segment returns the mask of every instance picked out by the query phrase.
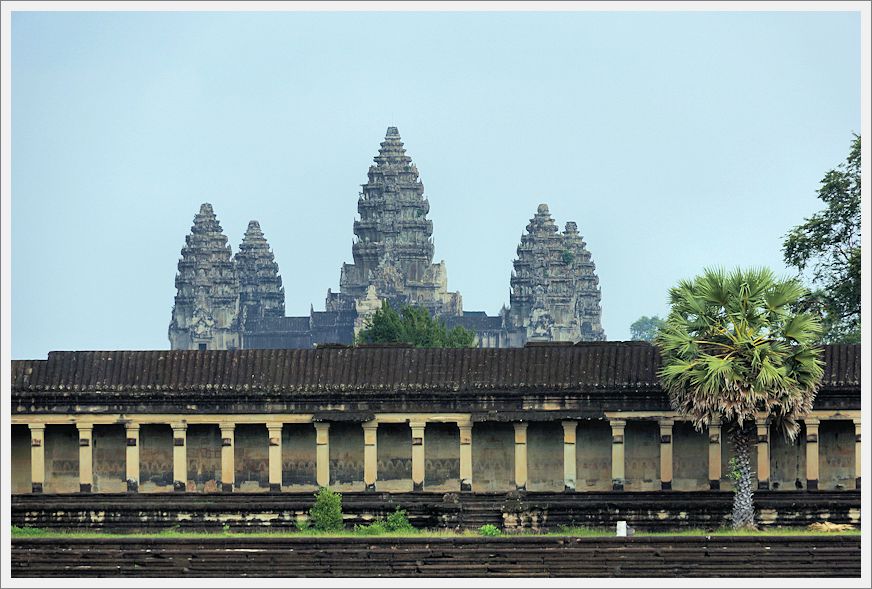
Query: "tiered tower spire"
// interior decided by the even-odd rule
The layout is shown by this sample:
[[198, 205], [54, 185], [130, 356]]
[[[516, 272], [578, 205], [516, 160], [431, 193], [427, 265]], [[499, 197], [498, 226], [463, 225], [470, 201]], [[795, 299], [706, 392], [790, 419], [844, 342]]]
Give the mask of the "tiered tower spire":
[[285, 317], [285, 295], [278, 265], [274, 259], [274, 255], [262, 231], [258, 221], [252, 220], [249, 224], [234, 260], [240, 287], [240, 295], [239, 318], [240, 330], [244, 331], [247, 321], [275, 317]]
[[186, 245], [182, 248], [175, 283], [177, 291], [168, 333], [172, 349], [233, 349], [239, 347], [239, 339], [236, 327], [239, 299], [239, 285], [231, 255], [231, 249], [210, 204], [204, 203], [195, 217], [191, 232], [186, 238]]
[[600, 290], [593, 262], [575, 222], [567, 222], [564, 233], [559, 232], [546, 204], [540, 204], [522, 236], [510, 281], [511, 289], [508, 323], [528, 341], [598, 341], [606, 339], [601, 324]]
[[423, 306], [438, 314], [462, 314], [462, 302], [459, 294], [447, 292], [447, 274], [444, 262], [433, 264], [432, 221], [426, 218], [429, 207], [417, 169], [406, 152], [397, 127], [388, 127], [385, 139], [368, 172], [368, 182], [363, 185], [358, 202], [359, 219], [354, 222], [355, 241], [352, 247], [354, 264], [344, 264], [340, 275], [340, 294], [328, 293], [327, 309], [351, 308], [353, 302], [366, 298], [369, 287], [374, 286], [378, 297], [399, 305], [412, 304]]

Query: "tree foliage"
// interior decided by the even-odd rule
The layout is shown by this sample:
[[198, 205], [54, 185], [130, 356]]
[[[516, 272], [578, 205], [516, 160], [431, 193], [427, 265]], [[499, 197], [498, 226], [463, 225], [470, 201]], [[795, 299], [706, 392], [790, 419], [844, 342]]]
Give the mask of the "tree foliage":
[[816, 347], [822, 329], [820, 319], [814, 314], [795, 310], [797, 304], [808, 292], [798, 279], [777, 280], [768, 268], [727, 271], [711, 268], [692, 280], [684, 280], [670, 290], [671, 312], [654, 340], [662, 355], [661, 384], [668, 394], [673, 408], [689, 418], [700, 432], [718, 419], [731, 435], [740, 474], [733, 510], [733, 524], [737, 527], [753, 526], [750, 459], [755, 419], [762, 417], [771, 420], [773, 431], [780, 431], [791, 441], [799, 431], [799, 421], [811, 408], [824, 371], [820, 348]]
[[432, 317], [426, 309], [418, 307], [404, 306], [399, 313], [387, 301], [383, 301], [382, 306], [365, 325], [357, 337], [357, 343], [408, 343], [420, 348], [468, 348], [474, 344], [475, 333], [459, 325], [449, 330], [441, 319]]
[[310, 517], [314, 529], [321, 531], [341, 531], [344, 527], [342, 509], [342, 498], [341, 494], [325, 487], [319, 490], [315, 495], [315, 502], [310, 511]]
[[817, 194], [827, 207], [788, 232], [783, 245], [784, 260], [787, 264], [808, 275], [815, 290], [803, 302], [806, 308], [816, 309], [823, 317], [824, 341], [829, 343], [844, 342], [858, 343], [860, 336], [860, 313], [861, 291], [860, 275], [861, 253], [860, 247], [861, 139], [856, 135], [846, 162], [825, 174]]
[[664, 324], [664, 320], [655, 315], [650, 317], [644, 315], [630, 325], [631, 336], [631, 340], [636, 341], [653, 341], [659, 328]]

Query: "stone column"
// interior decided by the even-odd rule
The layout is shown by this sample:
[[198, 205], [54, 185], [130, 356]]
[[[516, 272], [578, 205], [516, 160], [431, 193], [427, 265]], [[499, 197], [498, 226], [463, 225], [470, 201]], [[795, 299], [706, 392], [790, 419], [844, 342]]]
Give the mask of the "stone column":
[[329, 487], [330, 479], [329, 444], [329, 430], [330, 424], [325, 422], [316, 422], [314, 424], [316, 431], [316, 480], [318, 486], [324, 488]]
[[173, 487], [175, 492], [186, 492], [187, 488], [187, 469], [186, 446], [186, 423], [173, 423], [171, 425], [173, 432]]
[[722, 426], [720, 421], [716, 419], [709, 424], [708, 469], [710, 486], [710, 490], [720, 490], [720, 482], [722, 470], [722, 450], [721, 446]]
[[672, 490], [673, 472], [673, 432], [674, 420], [670, 419], [662, 419], [659, 421], [660, 435], [660, 468], [661, 490]]
[[282, 484], [282, 433], [283, 423], [274, 422], [272, 423], [267, 423], [269, 450], [269, 483], [271, 492], [280, 492]]
[[769, 439], [769, 422], [767, 417], [756, 419], [757, 435], [757, 460], [758, 482], [758, 489], [767, 491], [770, 487], [770, 462]]
[[42, 493], [44, 489], [45, 477], [45, 462], [44, 457], [45, 431], [46, 425], [43, 423], [33, 423], [28, 424], [31, 437], [31, 471], [32, 493]]
[[855, 485], [857, 490], [860, 490], [861, 486], [861, 419], [858, 417], [853, 419], [855, 430]]
[[819, 478], [819, 428], [820, 420], [813, 418], [807, 418], [804, 420], [806, 431], [806, 468], [807, 490], [817, 490]]
[[131, 422], [125, 424], [126, 434], [126, 473], [127, 491], [133, 493], [138, 492], [138, 488], [140, 476], [140, 451], [139, 444], [140, 424]]
[[425, 422], [410, 422], [412, 438], [412, 471], [413, 491], [423, 491], [424, 487], [425, 471]]
[[89, 423], [77, 423], [79, 438], [79, 467], [80, 493], [88, 493], [92, 492], [93, 478], [93, 424]]
[[564, 458], [564, 492], [574, 492], [576, 489], [576, 464], [577, 460], [576, 437], [578, 421], [562, 421], [563, 430], [564, 434], [563, 438]]
[[613, 491], [624, 491], [625, 475], [625, 470], [624, 461], [625, 457], [624, 448], [624, 432], [626, 425], [626, 420], [610, 420], [610, 424], [612, 431], [612, 471]]
[[235, 483], [235, 423], [221, 423], [219, 426], [221, 434], [221, 492], [233, 492]]
[[459, 434], [459, 454], [459, 471], [461, 492], [472, 492], [472, 422], [458, 422]]
[[527, 433], [528, 423], [521, 422], [519, 423], [514, 423], [515, 459], [515, 477], [516, 489], [521, 491], [526, 490], [528, 472], [527, 463]]
[[377, 422], [367, 422], [363, 424], [364, 436], [364, 482], [366, 491], [375, 491], [375, 487], [377, 476]]

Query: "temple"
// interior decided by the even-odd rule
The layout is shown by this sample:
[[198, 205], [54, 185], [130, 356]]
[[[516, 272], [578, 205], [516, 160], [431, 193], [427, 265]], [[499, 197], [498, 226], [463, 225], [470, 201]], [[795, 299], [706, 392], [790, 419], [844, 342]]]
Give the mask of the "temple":
[[[423, 349], [373, 346], [296, 350], [51, 352], [46, 359], [12, 361], [12, 493], [237, 492], [310, 492], [323, 485], [347, 492], [434, 492], [430, 500], [439, 505], [445, 492], [489, 493], [515, 491], [574, 493], [638, 491], [709, 492], [731, 488], [728, 439], [719, 422], [700, 432], [673, 409], [658, 380], [660, 359], [655, 346], [642, 342], [586, 342], [575, 344], [536, 344], [517, 349]], [[850, 491], [860, 488], [860, 345], [830, 345], [823, 348], [824, 379], [794, 445], [784, 441], [765, 414], [759, 415], [753, 465], [756, 489], [790, 494], [800, 490]]]
[[279, 349], [308, 348], [325, 344], [352, 344], [357, 334], [385, 300], [397, 308], [407, 305], [423, 307], [450, 327], [461, 326], [475, 333], [478, 348], [522, 347], [528, 342], [573, 342], [606, 340], [601, 321], [601, 294], [593, 262], [575, 222], [567, 222], [561, 234], [546, 204], [540, 204], [521, 239], [510, 282], [510, 302], [496, 315], [463, 309], [461, 293], [449, 291], [446, 262], [434, 263], [433, 222], [427, 218], [430, 208], [418, 171], [405, 149], [397, 127], [389, 127], [360, 192], [357, 206], [359, 217], [353, 224], [352, 262], [341, 265], [339, 292], [327, 291], [324, 312], [311, 308], [308, 316], [285, 317], [284, 291], [278, 265], [257, 221], [251, 221], [236, 256], [231, 259], [230, 248], [209, 203], [203, 204], [182, 251], [176, 283], [178, 291], [169, 332], [171, 349]]
[[232, 259], [231, 249], [210, 204], [204, 203], [195, 217], [191, 231], [181, 252], [175, 283], [177, 290], [169, 331], [169, 337], [172, 349], [235, 349], [241, 345], [238, 324], [240, 291], [238, 275]]
[[389, 127], [384, 141], [368, 172], [368, 182], [363, 185], [358, 202], [359, 220], [355, 221], [353, 229], [356, 239], [352, 247], [353, 263], [342, 265], [339, 294], [328, 291], [326, 303], [327, 310], [353, 309], [356, 301], [367, 298], [370, 287], [374, 287], [375, 296], [389, 301], [397, 308], [407, 305], [422, 306], [438, 316], [462, 314], [462, 301], [459, 293], [447, 291], [447, 271], [444, 261], [433, 265], [433, 223], [426, 217], [430, 207], [416, 167], [406, 153], [397, 128]]
[[250, 326], [259, 320], [274, 317], [285, 317], [285, 295], [281, 277], [278, 272], [278, 265], [257, 221], [250, 221], [239, 250], [234, 258], [240, 289], [239, 322], [243, 331], [248, 331]]
[[567, 222], [563, 233], [558, 233], [558, 229], [550, 214], [547, 204], [540, 204], [535, 215], [529, 223], [517, 249], [518, 258], [514, 262], [514, 269], [511, 279], [511, 295], [507, 323], [513, 327], [512, 334], [514, 346], [523, 345], [525, 341], [600, 341], [606, 339], [601, 323], [600, 291], [594, 265], [575, 222]]

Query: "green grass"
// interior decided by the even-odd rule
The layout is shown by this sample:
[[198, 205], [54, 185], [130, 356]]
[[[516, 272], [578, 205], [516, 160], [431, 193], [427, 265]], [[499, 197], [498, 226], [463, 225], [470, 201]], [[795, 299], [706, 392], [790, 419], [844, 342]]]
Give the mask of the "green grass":
[[[211, 532], [184, 532], [175, 527], [156, 532], [132, 533], [113, 533], [73, 530], [48, 530], [37, 528], [12, 526], [12, 537], [17, 538], [39, 537], [80, 538], [156, 538], [197, 539], [223, 537], [250, 538], [355, 537], [370, 537], [396, 538], [413, 537], [481, 537], [477, 530], [467, 530], [459, 531], [443, 529], [408, 530], [382, 533], [377, 535], [351, 530], [346, 530], [339, 532], [324, 532], [313, 530], [294, 531], [284, 530], [231, 531], [227, 530]], [[821, 532], [800, 528], [770, 528], [758, 531], [737, 531], [726, 527], [713, 531], [698, 529], [687, 529], [664, 532], [636, 532], [636, 537], [679, 536], [689, 537], [698, 536], [811, 536], [844, 535], [860, 536], [860, 530], [856, 529], [842, 532]], [[614, 530], [601, 528], [566, 527], [559, 530], [546, 533], [527, 532], [504, 532], [501, 537], [531, 536], [614, 537]]]
[[[49, 530], [38, 528], [12, 526], [12, 537], [63, 537], [86, 538], [165, 538], [196, 539], [222, 537], [241, 537], [248, 538], [271, 537], [373, 537], [373, 534], [353, 530], [333, 531], [321, 531], [310, 529], [300, 531], [295, 530], [217, 531], [182, 531], [176, 528], [171, 528], [155, 532], [131, 533], [127, 532], [117, 533], [65, 529]], [[421, 530], [415, 529], [380, 533], [377, 537], [397, 538], [408, 537], [452, 537], [477, 536], [476, 531], [468, 530], [459, 532], [452, 530]]]

